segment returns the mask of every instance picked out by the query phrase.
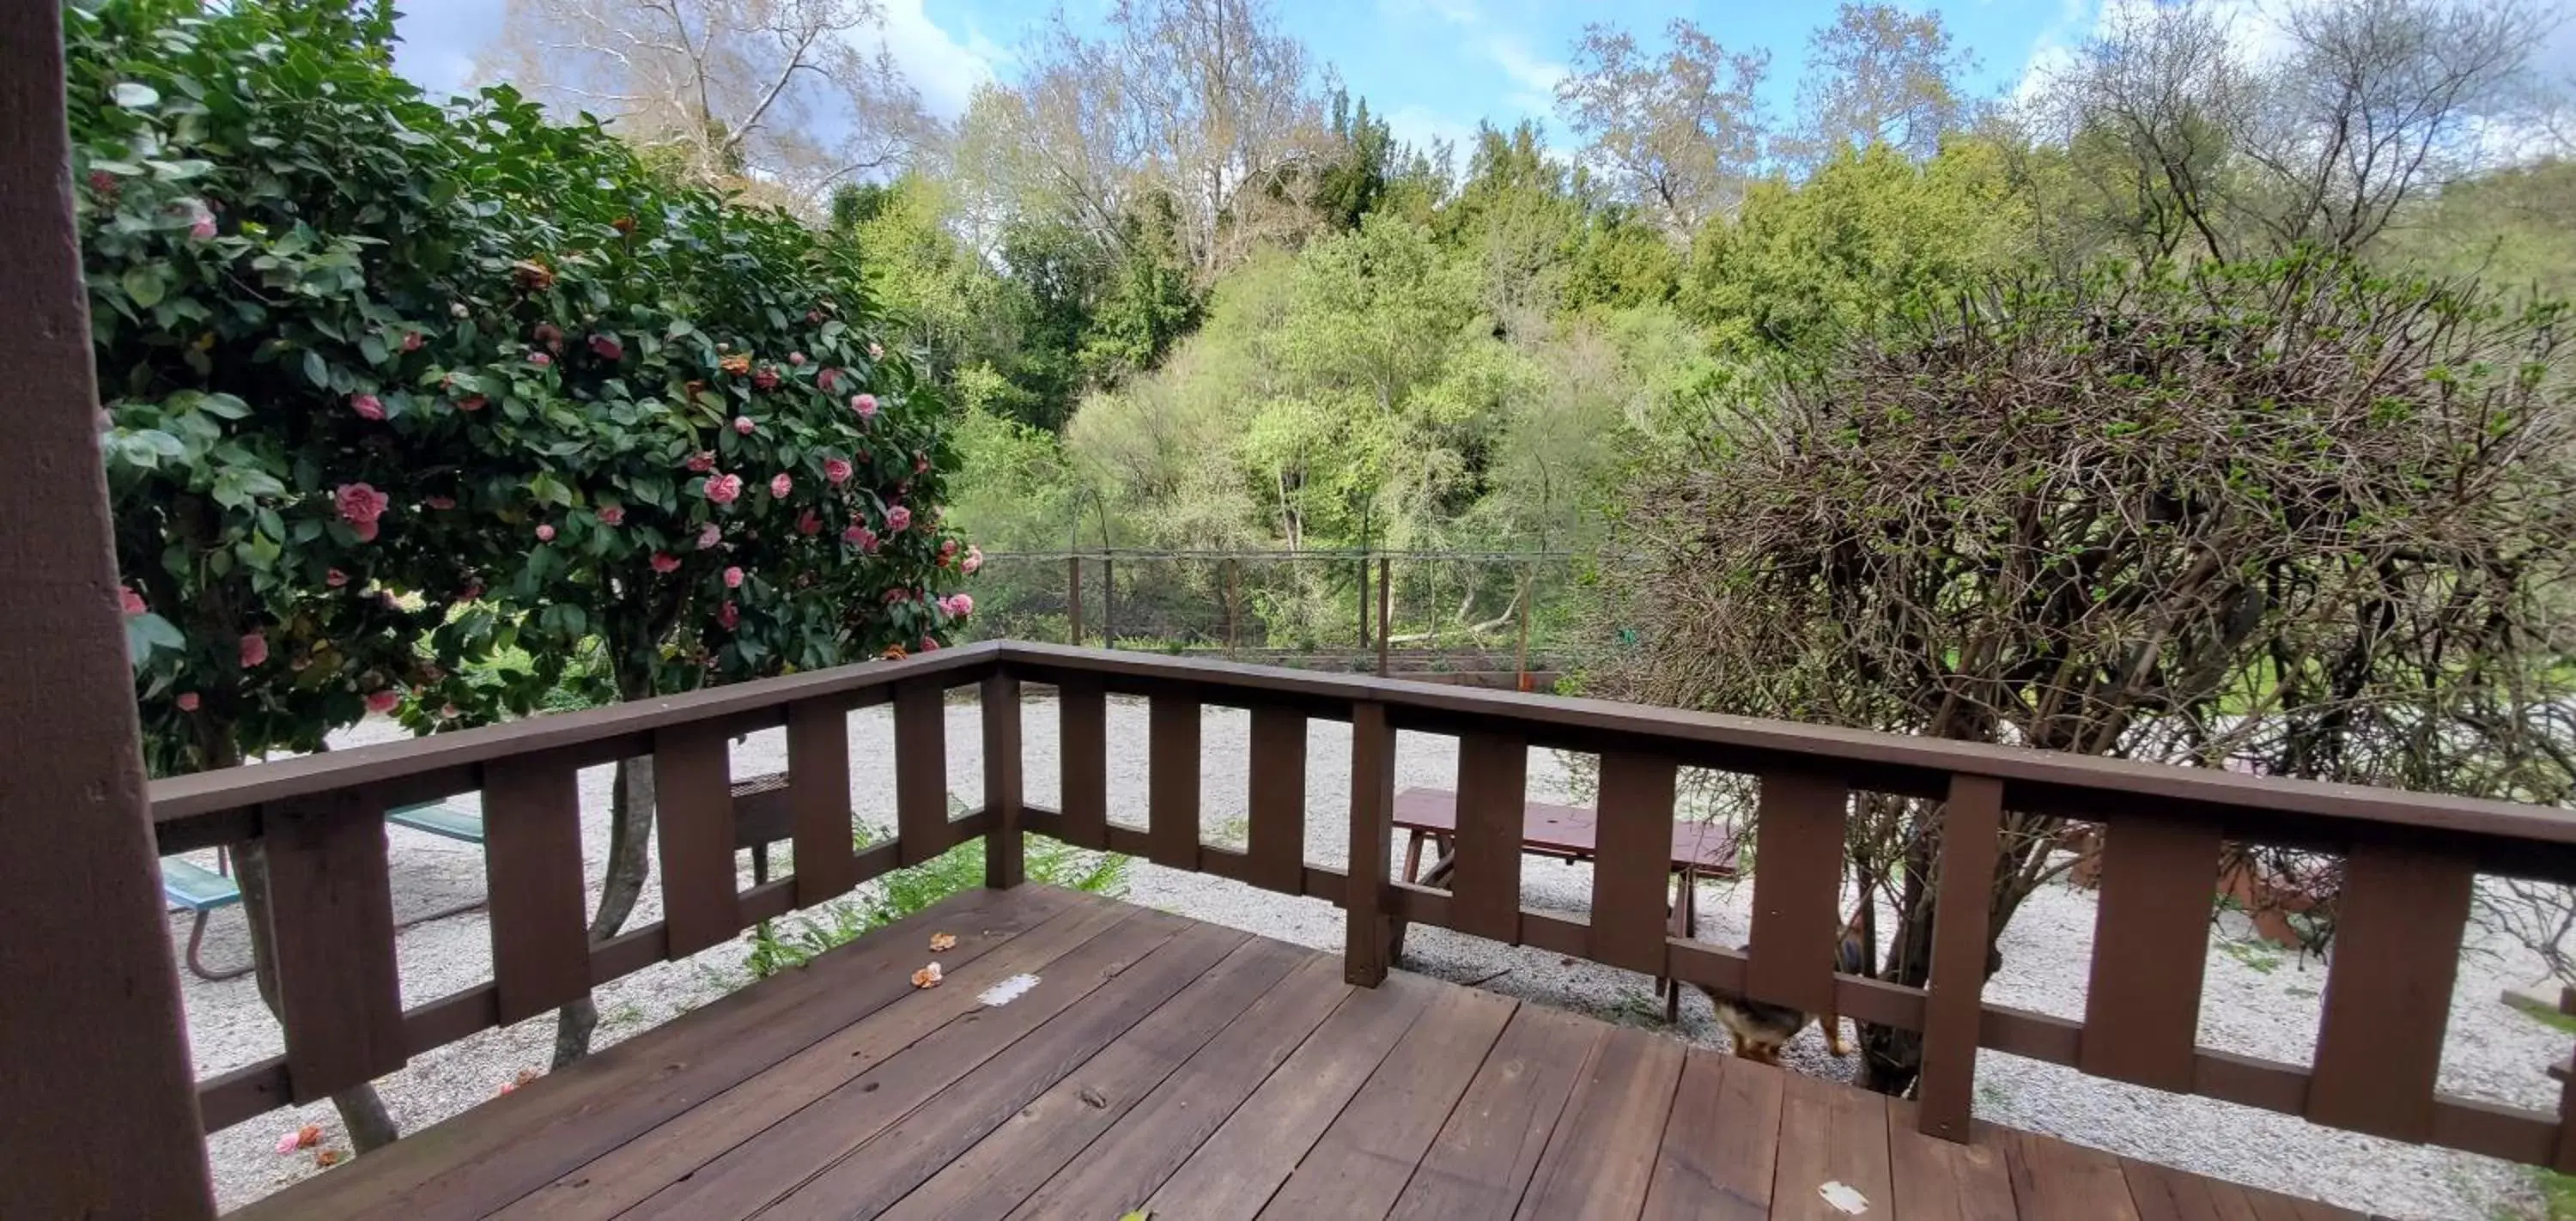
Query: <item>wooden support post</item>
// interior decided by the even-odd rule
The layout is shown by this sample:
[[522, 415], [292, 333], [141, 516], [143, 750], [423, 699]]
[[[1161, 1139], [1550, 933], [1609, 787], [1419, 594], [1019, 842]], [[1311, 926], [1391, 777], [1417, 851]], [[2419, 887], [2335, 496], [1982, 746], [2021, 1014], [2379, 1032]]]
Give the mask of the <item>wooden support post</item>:
[[1069, 644], [1078, 647], [1084, 642], [1082, 593], [1081, 584], [1082, 562], [1079, 556], [1068, 557], [1068, 578]]
[[1373, 988], [1384, 980], [1389, 968], [1392, 930], [1387, 912], [1394, 798], [1396, 738], [1383, 703], [1365, 702], [1353, 706], [1353, 728], [1349, 866], [1345, 889], [1346, 926], [1345, 977], [1348, 983]]
[[1358, 591], [1357, 602], [1359, 631], [1358, 636], [1358, 647], [1364, 654], [1371, 646], [1369, 595], [1369, 574], [1366, 558], [1364, 553], [1356, 563]]
[[1942, 816], [1934, 937], [1919, 1081], [1919, 1131], [1961, 1143], [1969, 1140], [1976, 1056], [1979, 1044], [1993, 876], [1999, 851], [2002, 783], [1987, 777], [1953, 775]]
[[1114, 560], [1104, 555], [1102, 566], [1102, 605], [1101, 617], [1104, 648], [1115, 649], [1114, 613], [1115, 577]]
[[0, 4], [0, 233], [0, 313], [9, 339], [0, 346], [0, 407], [21, 477], [0, 482], [0, 611], [0, 815], [0, 895], [6, 895], [12, 923], [0, 946], [0, 1157], [0, 1217], [212, 1218], [214, 1210], [169, 933], [163, 914], [98, 436], [94, 365], [72, 202], [59, 3]]
[[1017, 677], [999, 670], [983, 679], [980, 692], [983, 741], [984, 808], [991, 817], [987, 834], [985, 886], [994, 890], [1018, 886], [1024, 879], [1022, 821], [1023, 796], [1020, 685]]
[[1235, 657], [1238, 647], [1238, 625], [1240, 590], [1239, 581], [1239, 561], [1232, 556], [1223, 561], [1226, 585], [1225, 621], [1225, 641], [1228, 657]]
[[1391, 634], [1390, 611], [1390, 559], [1382, 553], [1378, 559], [1377, 660], [1376, 674], [1383, 679], [1389, 672], [1389, 638]]

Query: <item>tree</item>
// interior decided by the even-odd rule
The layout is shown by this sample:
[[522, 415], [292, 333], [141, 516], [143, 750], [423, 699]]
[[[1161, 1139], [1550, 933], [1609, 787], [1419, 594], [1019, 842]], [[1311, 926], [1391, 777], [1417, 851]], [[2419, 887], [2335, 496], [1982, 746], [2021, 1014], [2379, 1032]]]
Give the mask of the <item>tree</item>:
[[1584, 142], [1586, 162], [1601, 169], [1621, 197], [1641, 207], [1676, 238], [1686, 238], [1710, 218], [1731, 211], [1763, 155], [1764, 121], [1756, 94], [1768, 67], [1768, 51], [1730, 52], [1690, 21], [1675, 19], [1666, 29], [1669, 47], [1659, 62], [1646, 56], [1629, 33], [1607, 25], [1588, 25], [1576, 46], [1575, 69], [1556, 86], [1558, 113]]
[[475, 70], [481, 80], [505, 80], [562, 111], [592, 112], [697, 183], [778, 190], [787, 200], [814, 205], [835, 184], [895, 167], [922, 136], [929, 121], [881, 39], [883, 12], [876, 0], [508, 0], [499, 37]]
[[[956, 552], [934, 525], [947, 454], [938, 403], [901, 358], [882, 356], [854, 269], [825, 258], [794, 221], [675, 185], [593, 124], [556, 125], [508, 89], [454, 111], [426, 103], [390, 70], [391, 9], [242, 3], [206, 17], [181, 0], [119, 0], [72, 19], [74, 130], [111, 478], [148, 757], [164, 772], [233, 765], [269, 749], [312, 750], [364, 713], [396, 711], [424, 731], [525, 711], [586, 640], [603, 642], [615, 688], [629, 696], [936, 643], [944, 613], [927, 588]], [[621, 783], [605, 925], [613, 932], [641, 879], [648, 812]], [[264, 998], [275, 996], [265, 950], [264, 860], [255, 844], [240, 859]], [[362, 1149], [394, 1135], [370, 1092], [340, 1098]], [[468, 662], [513, 642], [537, 659], [530, 672], [474, 670]]]
[[[2350, 262], [2305, 258], [2102, 275], [2077, 286], [2020, 278], [1928, 308], [1885, 335], [1849, 332], [1826, 363], [1713, 416], [1690, 447], [1641, 474], [1609, 573], [1593, 689], [1612, 698], [2024, 747], [2553, 803], [2576, 797], [2576, 771], [2558, 741], [2568, 690], [2564, 590], [2576, 551], [2576, 401], [2557, 342], [2559, 308], [2509, 312], [2470, 292], [2384, 279]], [[1882, 912], [1896, 922], [1878, 977], [1920, 987], [1928, 976], [1941, 825], [1928, 804], [1863, 792], [1855, 803], [1849, 854], [1873, 935]], [[2010, 814], [1991, 902], [1998, 936], [2029, 892], [2065, 866], [2055, 819]], [[1884, 1091], [1908, 1089], [1920, 1060], [1915, 1036], [1871, 1028], [1863, 1080]], [[1633, 649], [1607, 645], [1620, 626], [1637, 632]]]
[[1812, 170], [1845, 149], [1857, 152], [1882, 143], [1919, 162], [1938, 153], [1942, 137], [1963, 127], [1968, 107], [1958, 92], [1960, 78], [1976, 68], [1974, 54], [1954, 47], [1937, 11], [1913, 15], [1888, 4], [1839, 4], [1835, 22], [1811, 35], [1805, 71], [1799, 86], [1797, 131], [1782, 143], [1786, 158]]

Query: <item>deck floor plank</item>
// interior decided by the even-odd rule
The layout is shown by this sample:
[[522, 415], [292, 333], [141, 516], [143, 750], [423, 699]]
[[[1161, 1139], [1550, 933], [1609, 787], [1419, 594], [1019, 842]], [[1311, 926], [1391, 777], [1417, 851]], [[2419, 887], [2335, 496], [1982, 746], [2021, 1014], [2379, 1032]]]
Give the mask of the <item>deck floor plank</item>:
[[1616, 1027], [1602, 1036], [1556, 1126], [1517, 1215], [1527, 1221], [1635, 1221], [1642, 1213], [1685, 1057], [1683, 1045], [1675, 1039], [1633, 1028]]
[[[784, 1119], [759, 1131], [739, 1131], [740, 1143], [697, 1168], [674, 1164], [680, 1176], [639, 1205], [617, 1215], [630, 1221], [664, 1218], [704, 1221], [748, 1215], [934, 1097], [1017, 1040], [1170, 945], [1190, 929], [1189, 922], [1155, 913], [1138, 913], [1053, 963], [1033, 989], [1007, 1007], [978, 1010], [950, 1020], [862, 1073], [816, 1096], [815, 1082], [802, 1075], [773, 1071], [745, 1084], [755, 1094], [809, 1100]], [[1212, 947], [1203, 940], [1194, 942], [1193, 958]]]
[[[904, 1003], [887, 1006], [777, 1061], [734, 1075], [727, 1087], [562, 1171], [497, 1213], [510, 1221], [595, 1221], [614, 1216], [748, 1140], [841, 1084], [877, 1066], [974, 1007], [977, 992], [1015, 974], [1053, 971], [1055, 963], [1134, 917], [1124, 905], [1084, 897], [1065, 906], [1063, 916], [1030, 929], [975, 959], [960, 960], [974, 926], [951, 919], [919, 921], [869, 935], [888, 953], [870, 956], [868, 980], [898, 990]], [[960, 936], [960, 945], [939, 957], [950, 972], [939, 989], [915, 991], [909, 975], [929, 958], [928, 939], [935, 931]], [[804, 970], [809, 973], [841, 954], [835, 951]]]
[[1525, 1004], [1516, 1012], [1414, 1174], [1390, 1216], [1405, 1221], [1439, 1221], [1459, 1217], [1503, 1218], [1513, 1215], [1538, 1165], [1577, 1079], [1603, 1032], [1599, 1024], [1568, 1013]]
[[[1150, 1053], [1162, 1047], [1160, 1036], [1143, 1047], [1136, 1038], [1122, 1040], [955, 1160], [884, 1214], [886, 1221], [962, 1221], [1006, 1216], [1090, 1149], [1102, 1147], [1100, 1165], [1132, 1175], [1150, 1174], [1156, 1161], [1166, 1175], [1216, 1124], [1210, 1121], [1191, 1135], [1190, 1110], [1231, 1109], [1336, 1008], [1347, 993], [1337, 960], [1307, 953], [1299, 963], [1292, 948], [1258, 941], [1290, 956], [1293, 970], [1179, 1062], [1145, 1059], [1130, 1069], [1131, 1051]], [[1152, 1181], [1110, 1189], [1109, 1197], [1139, 1202], [1161, 1181], [1158, 1174]], [[1121, 1138], [1162, 1138], [1163, 1159]], [[1117, 1217], [1128, 1209], [1100, 1204], [1071, 1211]]]
[[[1470, 987], [1443, 989], [1257, 1215], [1275, 1221], [1302, 1221], [1313, 1218], [1381, 1218], [1394, 1205], [1455, 1106], [1485, 1062], [1519, 1002]], [[1211, 1214], [1175, 1208], [1173, 1215], [1203, 1219]]]
[[[2106, 1221], [2348, 1221], [2359, 1214], [1982, 1123], [1965, 1146], [1922, 1135], [1915, 1105], [1681, 1044], [1665, 1032], [1621, 1027], [1399, 972], [1374, 989], [1347, 985], [1339, 957], [1101, 898], [1028, 886], [967, 893], [608, 1049], [564, 1071], [234, 1214], [249, 1219], [324, 1216], [609, 1218], [890, 1217], [905, 1221], [1120, 1217], [1141, 1207], [1164, 1219], [1485, 1217], [1843, 1221], [1818, 1188], [1841, 1182], [1897, 1221], [2003, 1221], [2081, 1217]], [[957, 934], [942, 987], [917, 991], [909, 983], [933, 931]], [[1036, 987], [999, 1007], [981, 1003], [983, 989], [1019, 973], [1037, 976]]]
[[1647, 1221], [1761, 1221], [1769, 1217], [1779, 1142], [1785, 1074], [1780, 1070], [1702, 1048], [1690, 1049], [1665, 1131], [1643, 1214]]

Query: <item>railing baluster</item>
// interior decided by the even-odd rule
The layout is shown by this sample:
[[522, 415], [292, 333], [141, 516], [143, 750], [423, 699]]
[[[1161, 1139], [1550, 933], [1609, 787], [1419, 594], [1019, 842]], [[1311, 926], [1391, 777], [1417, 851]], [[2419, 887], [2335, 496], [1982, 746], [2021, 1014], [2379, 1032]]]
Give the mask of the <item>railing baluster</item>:
[[383, 801], [370, 789], [354, 789], [278, 803], [262, 810], [272, 939], [292, 1098], [298, 1104], [317, 1101], [402, 1067], [407, 1060], [394, 940]]
[[1779, 773], [1760, 777], [1750, 954], [1745, 987], [1751, 997], [1819, 1013], [1832, 1010], [1834, 956], [1849, 793], [1842, 783], [1801, 774]]
[[790, 820], [792, 830], [797, 904], [808, 907], [847, 893], [859, 883], [851, 793], [847, 710], [836, 700], [809, 700], [789, 707], [787, 732]]
[[998, 670], [981, 681], [980, 693], [984, 790], [983, 807], [991, 816], [987, 837], [985, 885], [995, 890], [1021, 885], [1024, 872], [1021, 814], [1024, 799], [1020, 688], [1017, 677]]
[[1247, 810], [1251, 884], [1293, 895], [1302, 893], [1305, 823], [1307, 723], [1303, 714], [1275, 707], [1254, 707], [1250, 717]]
[[1918, 1131], [1963, 1143], [1969, 1140], [1976, 1058], [1980, 1041], [1992, 886], [2000, 845], [2002, 785], [1991, 778], [1954, 774], [1941, 816], [1941, 841], [1937, 880], [1937, 903], [1918, 1085]]
[[917, 680], [898, 685], [894, 699], [897, 826], [899, 839], [898, 858], [904, 866], [923, 863], [943, 853], [949, 847], [944, 692], [935, 682]]
[[1201, 709], [1197, 699], [1158, 695], [1150, 701], [1148, 756], [1148, 858], [1158, 864], [1187, 871], [1197, 870], [1200, 829]]
[[2181, 1092], [2191, 1091], [2210, 911], [2221, 838], [2216, 825], [2139, 817], [2105, 828], [2094, 944], [2080, 1062], [2085, 1073]]
[[1105, 693], [1101, 682], [1089, 677], [1068, 675], [1059, 682], [1061, 795], [1063, 839], [1070, 844], [1097, 849], [1107, 848], [1106, 717]]
[[1601, 963], [1661, 975], [1666, 966], [1666, 887], [1670, 878], [1677, 767], [1670, 759], [1628, 752], [1603, 752], [1597, 798], [1597, 859], [1593, 876], [1587, 956]]
[[657, 811], [657, 843], [662, 874], [668, 959], [676, 960], [728, 940], [740, 927], [727, 744], [724, 735], [702, 722], [657, 730], [654, 736], [653, 770]]
[[1344, 901], [1346, 916], [1345, 979], [1354, 985], [1374, 987], [1383, 981], [1389, 969], [1391, 927], [1386, 904], [1392, 846], [1396, 740], [1385, 705], [1371, 701], [1353, 704], [1353, 726], [1349, 866]]
[[2374, 843], [2356, 846], [2348, 856], [2336, 909], [2336, 932], [2305, 1115], [2316, 1122], [2418, 1143], [2431, 1137], [2433, 1096], [2461, 944], [2471, 902], [2475, 871], [2471, 862], [2420, 848]]
[[1451, 927], [1459, 932], [1514, 944], [1519, 941], [1520, 886], [1527, 761], [1526, 740], [1518, 735], [1478, 731], [1461, 734], [1456, 778], [1458, 830], [1452, 883]]
[[491, 939], [500, 1024], [508, 1025], [583, 997], [591, 987], [580, 804], [576, 772], [568, 763], [539, 754], [494, 760], [483, 768], [482, 805]]

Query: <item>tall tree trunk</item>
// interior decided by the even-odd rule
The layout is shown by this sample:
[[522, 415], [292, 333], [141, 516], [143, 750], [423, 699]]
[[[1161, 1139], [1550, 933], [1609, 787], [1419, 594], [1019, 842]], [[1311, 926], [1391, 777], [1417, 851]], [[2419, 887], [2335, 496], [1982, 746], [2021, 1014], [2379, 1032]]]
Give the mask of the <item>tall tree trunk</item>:
[[[617, 761], [612, 789], [610, 843], [600, 904], [589, 927], [589, 939], [594, 946], [617, 935], [632, 912], [649, 874], [649, 844], [656, 808], [653, 771], [648, 759], [629, 758]], [[583, 1058], [589, 1050], [599, 1019], [595, 1001], [588, 994], [559, 1008], [557, 1033], [551, 1066], [559, 1070]], [[616, 680], [622, 700], [650, 695], [649, 680], [621, 674]]]

